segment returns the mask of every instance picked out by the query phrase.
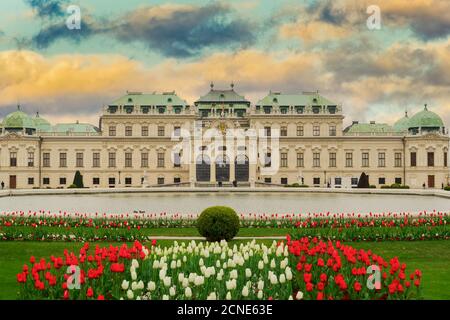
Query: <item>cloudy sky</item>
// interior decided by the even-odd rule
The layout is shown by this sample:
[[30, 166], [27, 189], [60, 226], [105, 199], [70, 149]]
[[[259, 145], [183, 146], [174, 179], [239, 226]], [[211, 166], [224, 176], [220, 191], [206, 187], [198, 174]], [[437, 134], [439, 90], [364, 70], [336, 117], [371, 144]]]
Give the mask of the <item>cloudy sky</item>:
[[[211, 81], [218, 87], [228, 88], [233, 80], [236, 90], [255, 103], [271, 90], [289, 93], [319, 90], [323, 95], [343, 105], [347, 123], [355, 120], [393, 123], [407, 110], [412, 114], [423, 109], [425, 103], [444, 118], [446, 125], [450, 123], [450, 1], [446, 0], [237, 0], [229, 1], [183, 0], [176, 1], [140, 0], [113, 1], [108, 0], [1, 0], [0, 5], [0, 118], [15, 109], [19, 102], [28, 113], [38, 112], [53, 122], [81, 120], [97, 124], [101, 106], [107, 104], [127, 91], [174, 91], [190, 103], [207, 92]], [[81, 10], [81, 30], [69, 30], [66, 25], [69, 5], [78, 5]], [[377, 5], [381, 11], [381, 30], [370, 30], [367, 26], [369, 5]]]

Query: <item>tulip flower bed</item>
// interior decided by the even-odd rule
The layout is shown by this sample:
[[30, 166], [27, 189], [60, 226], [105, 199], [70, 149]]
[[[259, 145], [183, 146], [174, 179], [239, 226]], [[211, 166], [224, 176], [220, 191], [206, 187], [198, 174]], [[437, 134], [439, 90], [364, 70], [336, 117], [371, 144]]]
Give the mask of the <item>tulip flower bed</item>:
[[[417, 299], [421, 297], [420, 287], [422, 274], [419, 269], [407, 275], [406, 264], [402, 263], [395, 257], [387, 261], [369, 250], [357, 250], [350, 246], [342, 244], [338, 241], [334, 242], [330, 241], [325, 242], [313, 237], [312, 241], [307, 238], [292, 241], [288, 238], [289, 251], [295, 258], [296, 268], [296, 288], [304, 294], [305, 299], [315, 299], [319, 300], [328, 299], [350, 300], [363, 299], [381, 300], [390, 299], [394, 300]], [[366, 270], [370, 266], [375, 266], [379, 268], [379, 285], [370, 287], [366, 284], [373, 281], [368, 281], [369, 275]]]
[[[269, 247], [263, 244], [258, 244], [253, 241], [244, 245], [230, 247], [227, 242], [205, 244], [193, 242], [179, 245], [175, 242], [173, 246], [163, 248], [155, 246], [148, 249], [137, 242], [130, 248], [126, 246], [103, 248], [97, 247], [92, 251], [87, 243], [77, 254], [65, 252], [63, 257], [51, 257], [49, 261], [43, 260], [38, 261], [32, 256], [30, 260], [31, 266], [24, 265], [22, 272], [16, 275], [20, 286], [19, 299], [140, 299], [144, 300], [155, 299], [161, 300], [170, 299], [289, 299], [292, 295], [292, 285], [293, 273], [289, 264], [289, 254], [287, 246], [274, 243]], [[80, 290], [69, 290], [67, 283], [69, 275], [65, 273], [70, 265], [78, 266], [80, 270]]]
[[[20, 286], [19, 299], [99, 299], [116, 300], [120, 299], [155, 300], [179, 299], [183, 300], [228, 299], [233, 300], [258, 299], [262, 300], [271, 299], [409, 299], [420, 298], [420, 285], [421, 273], [418, 269], [407, 278], [406, 265], [401, 263], [395, 258], [389, 262], [369, 251], [358, 250], [342, 245], [338, 242], [303, 239], [292, 241], [289, 236], [287, 244], [274, 242], [271, 246], [254, 242], [232, 246], [226, 242], [216, 243], [176, 243], [167, 247], [157, 246], [155, 240], [149, 249], [136, 241], [130, 248], [125, 244], [119, 247], [91, 248], [89, 244], [85, 244], [78, 253], [65, 251], [62, 257], [51, 256], [49, 260], [30, 258], [30, 264], [25, 264], [16, 279]], [[383, 274], [380, 289], [370, 290], [364, 287], [369, 276], [365, 273], [367, 265], [379, 265]], [[70, 289], [69, 274], [65, 273], [69, 266], [79, 266], [79, 289]]]
[[[388, 213], [363, 215], [354, 213], [345, 214], [318, 213], [305, 215], [287, 214], [283, 215], [273, 214], [269, 215], [241, 214], [241, 228], [257, 230], [279, 230], [286, 234], [282, 229], [289, 228], [294, 238], [309, 237], [317, 237], [327, 239], [349, 241], [411, 240], [425, 240], [450, 239], [450, 215], [442, 212], [422, 212], [417, 215], [406, 213]], [[22, 212], [2, 213], [0, 220], [0, 240], [20, 240], [41, 241], [45, 240], [66, 241], [128, 241], [150, 241], [155, 234], [155, 229], [168, 228], [166, 235], [170, 235], [171, 230], [184, 230], [191, 235], [197, 235], [195, 228], [195, 215], [188, 216], [159, 214], [123, 214], [117, 215], [77, 213], [71, 214], [64, 212], [54, 214], [43, 211], [26, 213]], [[267, 235], [275, 235], [274, 231], [267, 231]], [[264, 235], [264, 231], [257, 234]]]

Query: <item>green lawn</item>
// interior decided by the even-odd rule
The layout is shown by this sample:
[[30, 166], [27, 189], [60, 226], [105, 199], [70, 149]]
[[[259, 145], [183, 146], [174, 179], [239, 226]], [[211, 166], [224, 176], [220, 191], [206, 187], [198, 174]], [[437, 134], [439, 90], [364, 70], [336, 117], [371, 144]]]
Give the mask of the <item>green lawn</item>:
[[[409, 271], [418, 268], [423, 271], [423, 295], [425, 299], [450, 299], [450, 272], [450, 241], [440, 240], [434, 241], [408, 242], [401, 241], [395, 242], [354, 242], [349, 244], [357, 248], [369, 249], [387, 259], [398, 256], [401, 262], [406, 263]], [[16, 275], [21, 269], [22, 265], [33, 255], [37, 258], [43, 257], [47, 258], [53, 255], [61, 255], [64, 249], [76, 250], [81, 247], [82, 243], [52, 242], [23, 242], [14, 241], [10, 242], [0, 242], [0, 299], [15, 299], [17, 290]], [[157, 243], [164, 245], [170, 245], [174, 241], [162, 240]], [[109, 243], [101, 243], [102, 247]], [[267, 239], [266, 243], [272, 242]], [[233, 241], [239, 243], [244, 241]]]

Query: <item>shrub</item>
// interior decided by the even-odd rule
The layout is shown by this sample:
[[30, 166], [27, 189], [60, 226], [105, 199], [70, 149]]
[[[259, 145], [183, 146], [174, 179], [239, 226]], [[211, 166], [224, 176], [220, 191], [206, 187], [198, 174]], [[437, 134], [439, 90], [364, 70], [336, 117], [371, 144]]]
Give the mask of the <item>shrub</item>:
[[71, 184], [77, 186], [74, 188], [84, 188], [83, 180], [83, 176], [81, 175], [80, 171], [77, 170], [74, 177], [73, 184]]
[[388, 186], [390, 185], [385, 185], [380, 188], [384, 189], [409, 189], [410, 187], [406, 185], [396, 184], [391, 184], [393, 185]]
[[445, 191], [450, 191], [450, 186], [447, 186], [445, 187], [444, 188]]
[[363, 172], [360, 177], [360, 178], [358, 182], [357, 188], [369, 188], [370, 186], [369, 181], [369, 177]]
[[375, 189], [376, 189], [376, 185], [370, 185], [370, 188]]
[[310, 186], [306, 185], [301, 185], [298, 183], [294, 183], [290, 185], [286, 185], [286, 187], [301, 188], [307, 188]]
[[72, 184], [68, 187], [69, 189], [78, 188], [75, 184]]
[[228, 241], [234, 238], [237, 234], [239, 230], [239, 224], [240, 226], [239, 218], [235, 211], [231, 208], [223, 206], [215, 206], [206, 209], [201, 213], [197, 220], [197, 228], [200, 234], [205, 237], [209, 241], [217, 241], [224, 240]]

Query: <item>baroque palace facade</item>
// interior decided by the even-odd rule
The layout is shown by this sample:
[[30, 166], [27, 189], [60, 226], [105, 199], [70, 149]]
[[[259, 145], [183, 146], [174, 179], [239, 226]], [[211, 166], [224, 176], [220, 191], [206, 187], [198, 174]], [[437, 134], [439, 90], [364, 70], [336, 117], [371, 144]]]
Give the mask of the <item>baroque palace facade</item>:
[[[30, 116], [19, 109], [4, 118], [0, 128], [0, 178], [5, 188], [66, 188], [71, 185], [76, 171], [82, 172], [84, 187], [97, 188], [163, 186], [171, 185], [202, 186], [231, 185], [235, 180], [238, 186], [286, 185], [296, 183], [319, 187], [343, 188], [356, 186], [362, 171], [369, 176], [370, 184], [378, 187], [395, 183], [408, 185], [412, 188], [439, 188], [450, 183], [448, 164], [449, 136], [441, 118], [426, 107], [412, 116], [407, 115], [392, 125], [373, 122], [360, 124], [356, 121], [344, 129], [342, 106], [323, 97], [317, 92], [305, 92], [298, 94], [287, 94], [272, 92], [254, 105], [236, 92], [233, 83], [230, 89], [217, 90], [212, 83], [210, 91], [191, 106], [173, 92], [145, 94], [132, 91], [103, 108], [98, 127], [89, 124], [73, 123], [52, 125], [38, 114]], [[210, 151], [211, 145], [191, 139], [189, 152], [195, 161], [182, 161], [185, 150], [177, 150], [181, 138], [177, 139], [183, 131], [192, 134], [195, 128], [215, 128], [221, 132], [231, 129], [262, 131], [267, 139], [277, 135], [279, 147], [273, 149], [270, 145], [258, 150], [258, 158], [263, 153], [264, 161], [250, 162], [246, 146], [230, 158], [226, 153], [226, 146]], [[277, 158], [277, 170], [269, 173], [263, 169], [271, 165], [272, 158]]]

